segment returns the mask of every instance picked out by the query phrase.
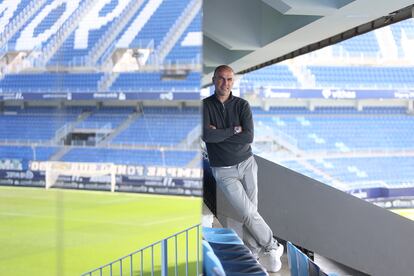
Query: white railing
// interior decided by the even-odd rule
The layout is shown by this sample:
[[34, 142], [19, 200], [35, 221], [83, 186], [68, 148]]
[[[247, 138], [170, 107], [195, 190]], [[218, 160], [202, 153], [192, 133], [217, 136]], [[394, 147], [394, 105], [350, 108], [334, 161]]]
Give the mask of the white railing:
[[[162, 276], [173, 275], [201, 275], [200, 240], [201, 242], [200, 225], [198, 224], [168, 237], [162, 240], [149, 245], [107, 264], [82, 274], [82, 276], [105, 275], [145, 275], [149, 274], [152, 275], [161, 273]], [[189, 263], [189, 256], [196, 256], [196, 260], [195, 264]], [[179, 271], [179, 265], [184, 263], [185, 271]], [[185, 238], [184, 245], [179, 243], [181, 237]], [[161, 271], [156, 271], [159, 266]], [[156, 259], [161, 261], [156, 263]]]

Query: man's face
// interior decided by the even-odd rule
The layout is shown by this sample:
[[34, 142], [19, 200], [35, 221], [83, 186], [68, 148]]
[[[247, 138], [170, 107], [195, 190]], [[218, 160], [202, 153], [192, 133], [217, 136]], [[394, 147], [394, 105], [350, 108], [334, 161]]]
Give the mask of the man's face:
[[215, 92], [216, 92], [218, 96], [229, 96], [233, 86], [234, 82], [234, 74], [232, 70], [228, 69], [223, 69], [219, 71], [218, 71], [214, 77], [213, 78], [213, 82], [215, 86]]

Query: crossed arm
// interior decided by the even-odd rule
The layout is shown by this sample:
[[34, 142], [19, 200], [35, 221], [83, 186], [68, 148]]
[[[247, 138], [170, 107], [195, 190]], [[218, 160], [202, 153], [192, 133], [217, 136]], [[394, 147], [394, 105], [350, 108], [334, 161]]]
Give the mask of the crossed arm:
[[213, 125], [210, 118], [207, 108], [203, 108], [203, 140], [208, 143], [213, 143], [226, 142], [244, 144], [253, 143], [253, 120], [251, 111], [250, 107], [247, 103], [244, 107], [240, 116], [240, 126], [235, 126], [228, 128], [222, 129], [218, 129], [217, 126]]

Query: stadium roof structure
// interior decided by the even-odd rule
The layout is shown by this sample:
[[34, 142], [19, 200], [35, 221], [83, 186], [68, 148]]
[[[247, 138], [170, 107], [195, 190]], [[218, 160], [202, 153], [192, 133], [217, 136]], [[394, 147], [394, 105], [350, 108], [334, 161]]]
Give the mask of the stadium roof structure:
[[212, 72], [217, 65], [228, 64], [233, 67], [236, 73], [245, 73], [339, 42], [346, 39], [392, 23], [412, 17], [412, 8], [414, 4], [412, 0], [270, 0], [253, 1], [248, 0], [210, 0], [203, 3], [203, 73], [202, 84], [207, 85], [211, 82]]

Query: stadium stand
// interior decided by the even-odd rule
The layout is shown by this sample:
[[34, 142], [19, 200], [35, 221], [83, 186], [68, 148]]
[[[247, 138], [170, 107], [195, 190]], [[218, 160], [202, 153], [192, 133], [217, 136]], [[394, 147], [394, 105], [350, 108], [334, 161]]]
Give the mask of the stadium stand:
[[[368, 107], [360, 111], [350, 107], [343, 108], [325, 107], [310, 111], [305, 108], [272, 108], [267, 112], [262, 110], [254, 109], [254, 117], [259, 126], [268, 129], [276, 129], [284, 135], [278, 135], [279, 139], [290, 140], [289, 144], [294, 145], [296, 151], [301, 152], [302, 158], [296, 159], [288, 155], [278, 161], [283, 165], [310, 177], [344, 190], [379, 187], [394, 188], [402, 188], [413, 187], [412, 176], [407, 168], [412, 165], [413, 157], [401, 155], [401, 152], [411, 152], [413, 143], [411, 132], [414, 122], [411, 114], [406, 114], [406, 109], [399, 107]], [[391, 168], [393, 164], [400, 164], [401, 170], [385, 170], [382, 168]]]
[[198, 90], [199, 85], [200, 73], [191, 73], [183, 79], [179, 79], [163, 80], [161, 73], [121, 73], [119, 76], [109, 89], [112, 91], [135, 92], [157, 92], [186, 91], [193, 91]]
[[307, 66], [315, 76], [317, 85], [321, 87], [331, 87], [354, 88], [405, 88], [412, 87], [413, 82], [410, 78], [414, 72], [414, 67], [381, 67], [347, 66], [337, 66], [333, 67], [323, 66]]
[[45, 161], [49, 159], [56, 151], [57, 147], [32, 146], [0, 146], [0, 159], [9, 159], [18, 160], [22, 161], [23, 167], [22, 169], [27, 169], [29, 161]]
[[[170, 29], [173, 24], [178, 17], [185, 8], [186, 2], [184, 1], [179, 1], [167, 0], [162, 2], [151, 17], [152, 19], [147, 22], [139, 33], [139, 34], [134, 37], [130, 45], [140, 45], [141, 41], [152, 40], [156, 49], [160, 44], [163, 38], [167, 33]], [[155, 28], [158, 32], [154, 32]]]
[[62, 161], [75, 162], [98, 162], [131, 165], [139, 165], [144, 164], [149, 166], [153, 165], [170, 166], [177, 166], [184, 167], [192, 160], [196, 157], [196, 151], [172, 151], [150, 150], [134, 150], [130, 149], [126, 150], [118, 149], [92, 148], [72, 148], [67, 154], [63, 156]]
[[[88, 190], [175, 195], [198, 197], [202, 195], [202, 173], [200, 167], [198, 147], [200, 112], [198, 105], [201, 73], [201, 1], [181, 0], [18, 0], [0, 2], [0, 185]], [[177, 276], [185, 270], [188, 275], [198, 274], [201, 269], [200, 232], [198, 224], [171, 236], [167, 251], [172, 251], [171, 242], [175, 242], [175, 261]], [[126, 266], [121, 257], [120, 265], [136, 273], [135, 260], [150, 252], [157, 262], [160, 252], [143, 247], [140, 257], [137, 251], [124, 258], [129, 261], [135, 253], [134, 265]], [[178, 227], [193, 220], [197, 223], [198, 207], [193, 209], [184, 204], [190, 216], [179, 222], [173, 222]], [[69, 274], [78, 269], [77, 274], [90, 268], [91, 263], [62, 269]], [[158, 267], [146, 267], [150, 260], [145, 260], [145, 268], [141, 265], [139, 273], [158, 273]], [[182, 202], [199, 202], [199, 198], [185, 200], [177, 197], [176, 206], [181, 206]], [[39, 265], [35, 274], [56, 273]], [[182, 215], [180, 211], [168, 206], [174, 217]], [[167, 239], [153, 244], [153, 248], [167, 243]], [[161, 227], [160, 235], [172, 232]], [[158, 202], [155, 211], [165, 210]], [[103, 261], [97, 259], [93, 266]], [[118, 253], [108, 252], [114, 257]]]
[[[20, 110], [16, 112], [5, 112], [0, 117], [0, 123], [2, 127], [0, 131], [0, 140], [12, 142], [19, 142], [23, 143], [34, 142], [47, 142], [52, 139], [53, 139], [58, 129], [70, 122], [74, 122], [78, 115], [77, 110], [73, 109], [63, 113], [56, 108], [47, 109], [43, 108], [30, 108], [26, 110]], [[56, 115], [52, 121], [50, 117]]]
[[[176, 108], [163, 108], [159, 109], [155, 108], [148, 108], [144, 110], [144, 114], [131, 123], [130, 126], [113, 139], [112, 144], [134, 144], [134, 143], [150, 145], [162, 145], [160, 146], [176, 145], [184, 140], [189, 132], [199, 124], [199, 114], [196, 109], [185, 109], [181, 111]], [[167, 122], [164, 117], [167, 113], [170, 119]]]
[[339, 43], [332, 46], [334, 54], [343, 51], [347, 54], [351, 56], [359, 56], [363, 55], [368, 56], [372, 56], [376, 57], [380, 55], [380, 50], [377, 39], [374, 32], [371, 32], [364, 34], [351, 39], [352, 40], [347, 40]]
[[[309, 160], [310, 163], [316, 167], [322, 169], [336, 179], [347, 184], [350, 189], [379, 187], [390, 188], [405, 188], [413, 186], [413, 174], [411, 169], [414, 164], [414, 161], [412, 157], [377, 157], [375, 158], [365, 157], [359, 158], [338, 158], [322, 160]], [[384, 168], [391, 168], [397, 164], [398, 164], [398, 170], [384, 170]]]
[[[7, 46], [2, 48], [2, 54], [7, 54], [6, 63], [0, 64], [2, 73], [0, 83], [0, 91], [17, 93], [26, 92], [52, 93], [59, 92], [96, 92], [103, 88], [105, 93], [111, 91], [122, 92], [194, 92], [199, 90], [201, 39], [200, 41], [201, 14], [197, 5], [190, 5], [192, 10], [188, 15], [188, 1], [165, 1], [151, 0], [133, 1], [127, 0], [83, 1], [63, 2], [48, 0], [37, 7], [39, 11], [31, 16], [14, 34], [7, 42]], [[149, 51], [144, 60], [138, 62], [140, 67], [144, 66], [142, 73], [123, 71], [117, 74], [107, 73], [108, 66], [114, 66], [119, 60], [126, 49], [144, 49]], [[175, 31], [178, 39], [167, 53], [166, 60], [158, 58], [161, 44], [165, 38]], [[166, 79], [161, 71], [163, 61], [170, 66], [184, 66], [185, 72], [176, 77], [174, 73]], [[186, 16], [192, 18], [187, 28], [181, 31], [175, 29], [175, 22]], [[19, 12], [27, 1], [20, 1], [13, 17]], [[58, 35], [52, 35], [59, 29]], [[130, 81], [130, 85], [124, 84]], [[48, 72], [49, 69], [55, 73]]]
[[201, 14], [198, 14], [193, 20], [191, 24], [181, 36], [179, 40], [171, 51], [166, 58], [167, 62], [170, 61], [173, 63], [178, 61], [183, 62], [183, 61], [200, 60], [201, 46], [200, 42], [201, 36]]
[[89, 116], [79, 124], [76, 125], [76, 128], [87, 129], [99, 129], [105, 127], [109, 125], [109, 129], [114, 129], [118, 128], [120, 124], [133, 114], [134, 109], [130, 107], [125, 107], [121, 108], [117, 107], [105, 107], [95, 111]]
[[51, 93], [58, 92], [87, 92], [91, 93], [97, 91], [97, 83], [103, 75], [102, 73], [41, 73], [39, 74], [10, 74], [5, 76], [0, 82], [0, 89], [4, 92], [36, 92], [43, 93], [47, 92]]
[[299, 85], [298, 81], [286, 65], [273, 65], [253, 72], [245, 75], [240, 81], [240, 87], [246, 89], [256, 89], [262, 87], [298, 87]]
[[320, 150], [329, 151], [337, 151], [348, 152], [353, 150], [392, 149], [411, 149], [414, 141], [412, 140], [411, 132], [414, 122], [410, 115], [397, 115], [383, 116], [380, 121], [378, 116], [358, 115], [352, 115], [344, 116], [331, 114], [333, 115], [315, 117], [315, 115], [307, 116], [277, 117], [257, 118], [258, 122], [273, 128], [276, 127], [282, 132], [294, 138], [298, 143], [298, 148], [308, 151], [316, 151]]
[[[120, 14], [127, 5], [129, 1], [114, 1], [110, 0], [108, 1], [100, 1], [98, 5], [94, 6], [91, 11], [79, 23], [79, 27], [72, 33], [55, 54], [50, 61], [48, 65], [59, 64], [67, 65], [70, 64], [86, 64], [86, 58], [91, 50], [102, 36], [105, 35], [106, 30], [114, 24], [116, 16], [120, 15]], [[96, 24], [91, 26], [90, 24], [95, 18]], [[101, 20], [96, 20], [97, 18], [101, 18]]]
[[[110, 143], [105, 148], [85, 147], [71, 149], [63, 156], [62, 161], [79, 162], [109, 162], [119, 164], [140, 164], [174, 166], [185, 166], [196, 157], [196, 151], [192, 150], [188, 151], [153, 150], [138, 149], [134, 147], [163, 145], [167, 146], [176, 145], [186, 138], [189, 132], [196, 127], [199, 122], [199, 108], [187, 108], [179, 109], [175, 107], [145, 107], [145, 113], [133, 122]], [[4, 148], [3, 158], [7, 157], [7, 154], [12, 153], [11, 158], [21, 158], [25, 160], [48, 160], [61, 144], [54, 140], [58, 130], [64, 126], [75, 124], [75, 130], [99, 130], [109, 125], [109, 129], [115, 130], [135, 112], [133, 107], [104, 107], [97, 109], [88, 105], [88, 107], [76, 107], [65, 109], [49, 107], [32, 107], [25, 109], [18, 107], [8, 107], [0, 117], [0, 122], [4, 127], [0, 133], [0, 140], [5, 144]], [[27, 146], [9, 147], [9, 144], [21, 144], [26, 145], [34, 142], [52, 146], [49, 151], [47, 147], [32, 147]], [[129, 149], [107, 148], [112, 145], [117, 147], [121, 144], [129, 144]], [[171, 121], [165, 121], [165, 114], [174, 119]], [[81, 114], [89, 114], [83, 119], [79, 119]], [[54, 114], [58, 117], [50, 121], [50, 116]]]

